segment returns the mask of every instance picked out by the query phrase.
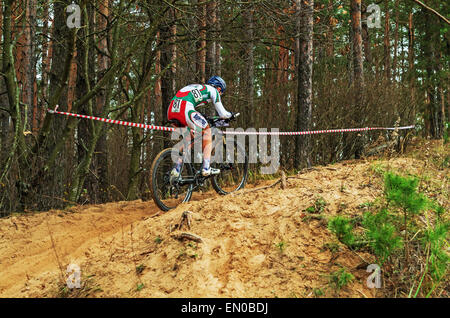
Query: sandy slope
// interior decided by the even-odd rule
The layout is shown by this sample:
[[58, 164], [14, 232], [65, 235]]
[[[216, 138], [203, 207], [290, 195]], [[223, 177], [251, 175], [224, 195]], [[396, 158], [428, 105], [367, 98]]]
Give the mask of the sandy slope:
[[[153, 202], [120, 202], [88, 207], [78, 207], [69, 212], [55, 211], [0, 220], [0, 297], [47, 297], [62, 296], [63, 278], [68, 264], [75, 263], [81, 268], [83, 289], [70, 295], [84, 297], [314, 297], [313, 289], [321, 290], [325, 296], [356, 297], [383, 297], [382, 291], [366, 287], [367, 274], [366, 267], [374, 260], [370, 254], [351, 251], [341, 244], [338, 252], [332, 252], [325, 244], [337, 241], [327, 229], [325, 219], [311, 218], [304, 212], [319, 196], [328, 203], [322, 214], [323, 218], [338, 214], [349, 215], [361, 215], [364, 210], [362, 204], [371, 201], [382, 194], [382, 184], [373, 171], [374, 163], [369, 161], [353, 161], [313, 169], [288, 179], [286, 189], [282, 190], [279, 184], [268, 189], [253, 191], [248, 190], [228, 196], [212, 196], [192, 201], [166, 213], [159, 213]], [[170, 226], [179, 223], [182, 213], [187, 210], [192, 211], [192, 227], [180, 230], [202, 237], [203, 242], [181, 241], [174, 238], [181, 231], [169, 232]], [[328, 275], [343, 267], [354, 275], [356, 279], [338, 293], [328, 285]], [[413, 159], [398, 158], [390, 160], [387, 164], [401, 168], [406, 165], [420, 170], [424, 163]]]
[[[15, 216], [0, 220], [0, 296], [5, 297], [23, 297], [30, 289], [27, 282], [46, 272], [53, 273], [59, 268], [58, 264], [65, 265], [64, 272], [68, 264], [84, 257], [92, 245], [100, 243], [124, 227], [158, 211], [157, 207], [153, 204], [137, 202], [120, 202], [98, 206], [78, 207], [63, 211], [53, 211], [28, 215]], [[45, 288], [45, 282], [42, 282], [42, 288]]]

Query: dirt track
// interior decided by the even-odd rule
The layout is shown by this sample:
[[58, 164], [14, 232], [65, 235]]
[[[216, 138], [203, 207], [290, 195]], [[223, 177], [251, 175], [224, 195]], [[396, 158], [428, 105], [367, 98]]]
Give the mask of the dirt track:
[[[374, 261], [371, 255], [364, 253], [354, 253], [341, 244], [338, 252], [325, 247], [336, 240], [327, 228], [325, 218], [336, 214], [361, 215], [364, 210], [363, 203], [371, 202], [382, 193], [382, 182], [373, 172], [374, 162], [358, 161], [317, 168], [288, 179], [286, 189], [282, 190], [279, 185], [267, 189], [226, 196], [213, 196], [192, 201], [166, 213], [159, 213], [153, 202], [120, 202], [88, 207], [78, 207], [68, 211], [53, 211], [31, 215], [12, 217], [0, 220], [0, 297], [53, 297], [64, 296], [63, 288], [68, 264], [75, 263], [81, 268], [83, 288], [73, 295], [81, 297], [315, 297], [313, 290], [321, 290], [326, 297], [382, 297], [382, 291], [366, 288], [367, 265]], [[170, 233], [169, 228], [179, 222], [181, 214], [187, 210], [192, 212], [192, 228], [181, 230], [200, 236], [204, 242], [180, 241], [173, 237], [178, 231]], [[355, 280], [339, 292], [328, 287], [328, 275], [343, 267], [355, 276]], [[401, 168], [407, 165], [418, 171], [424, 164], [418, 160], [399, 158], [388, 161], [390, 166]], [[315, 218], [304, 211], [320, 197], [327, 203], [322, 213]], [[258, 186], [270, 184], [276, 181], [268, 181]]]
[[[59, 264], [64, 265], [64, 272], [68, 264], [86, 256], [90, 246], [101, 243], [109, 237], [123, 228], [158, 211], [157, 207], [153, 204], [138, 202], [119, 202], [100, 206], [78, 207], [63, 211], [53, 211], [28, 215], [14, 216], [7, 219], [0, 220], [0, 296], [5, 297], [20, 297], [27, 294], [30, 289], [29, 285], [37, 275], [47, 272], [52, 273], [59, 268]], [[45, 282], [41, 287], [45, 290]]]

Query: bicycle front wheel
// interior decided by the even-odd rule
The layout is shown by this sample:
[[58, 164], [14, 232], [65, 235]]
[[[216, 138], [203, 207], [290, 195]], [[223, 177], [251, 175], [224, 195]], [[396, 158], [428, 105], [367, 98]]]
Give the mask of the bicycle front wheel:
[[248, 157], [244, 149], [237, 144], [235, 144], [234, 149], [231, 153], [227, 153], [227, 157], [224, 163], [212, 163], [213, 167], [221, 170], [220, 174], [216, 175], [212, 178], [212, 185], [215, 191], [221, 195], [225, 195], [238, 190], [244, 188], [245, 184], [247, 180], [248, 172]]
[[172, 159], [172, 151], [178, 151], [172, 148], [168, 148], [160, 152], [154, 160], [151, 169], [151, 189], [153, 200], [162, 211], [167, 211], [176, 207], [181, 203], [186, 202], [190, 200], [193, 188], [193, 182], [194, 176], [191, 165], [187, 163], [183, 163], [179, 177], [171, 177], [171, 172], [175, 165]]

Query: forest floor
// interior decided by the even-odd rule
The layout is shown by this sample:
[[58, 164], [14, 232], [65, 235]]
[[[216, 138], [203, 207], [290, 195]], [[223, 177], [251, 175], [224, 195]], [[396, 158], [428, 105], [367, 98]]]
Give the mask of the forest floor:
[[[233, 298], [242, 297], [387, 297], [385, 289], [368, 289], [366, 282], [369, 274], [366, 269], [375, 259], [370, 253], [353, 251], [337, 241], [335, 236], [327, 229], [327, 218], [337, 215], [362, 215], [368, 204], [383, 195], [383, 178], [376, 172], [380, 167], [403, 171], [420, 176], [425, 176], [437, 187], [446, 187], [443, 199], [448, 201], [448, 162], [439, 168], [441, 157], [437, 158], [433, 154], [445, 152], [448, 160], [448, 146], [441, 141], [415, 141], [404, 155], [373, 157], [304, 170], [288, 178], [284, 190], [280, 184], [263, 189], [258, 188], [273, 184], [275, 180], [262, 181], [240, 192], [227, 196], [205, 193], [166, 213], [161, 213], [152, 201], [117, 202], [100, 205], [80, 206], [37, 213], [17, 214], [0, 220], [0, 297], [191, 297]], [[330, 275], [343, 267], [356, 278], [339, 291], [329, 284]], [[68, 264], [77, 264], [81, 273], [81, 288], [70, 290], [66, 285]], [[179, 223], [184, 211], [192, 211], [191, 227], [170, 232], [170, 228]], [[180, 240], [174, 237], [182, 232], [193, 233], [203, 241]], [[323, 203], [321, 213], [311, 214], [307, 209], [319, 201]]]

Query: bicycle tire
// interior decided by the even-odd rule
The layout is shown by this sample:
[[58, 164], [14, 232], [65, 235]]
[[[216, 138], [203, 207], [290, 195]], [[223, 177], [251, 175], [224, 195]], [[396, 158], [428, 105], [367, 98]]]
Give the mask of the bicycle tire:
[[[230, 191], [227, 191], [230, 189], [224, 189], [224, 188], [220, 183], [219, 178], [223, 177], [224, 172], [226, 171], [221, 170], [220, 174], [216, 176], [213, 177], [211, 181], [212, 186], [217, 193], [221, 195], [225, 195], [235, 191], [237, 191], [245, 187], [246, 181], [247, 181], [248, 173], [249, 160], [246, 152], [237, 144], [235, 144], [235, 148], [239, 152], [243, 153], [245, 160], [244, 158], [244, 163], [241, 163], [243, 171], [242, 176], [237, 186], [237, 187]], [[217, 164], [217, 163], [212, 166], [220, 167], [220, 164]]]
[[[151, 194], [154, 201], [159, 208], [164, 211], [168, 211], [175, 208], [180, 204], [184, 202], [188, 202], [192, 195], [193, 185], [188, 185], [188, 187], [184, 198], [179, 202], [172, 206], [165, 203], [161, 197], [160, 191], [158, 187], [160, 182], [158, 180], [158, 173], [162, 172], [164, 177], [168, 174], [170, 174], [171, 169], [167, 170], [167, 167], [160, 166], [170, 157], [170, 161], [173, 164], [171, 157], [171, 154], [174, 149], [172, 148], [168, 148], [163, 150], [157, 155], [153, 161], [151, 168], [151, 173], [150, 184]], [[187, 163], [184, 163], [183, 170], [186, 169], [189, 175], [193, 175], [193, 171], [191, 165]], [[165, 185], [167, 184], [162, 183], [163, 187]]]

